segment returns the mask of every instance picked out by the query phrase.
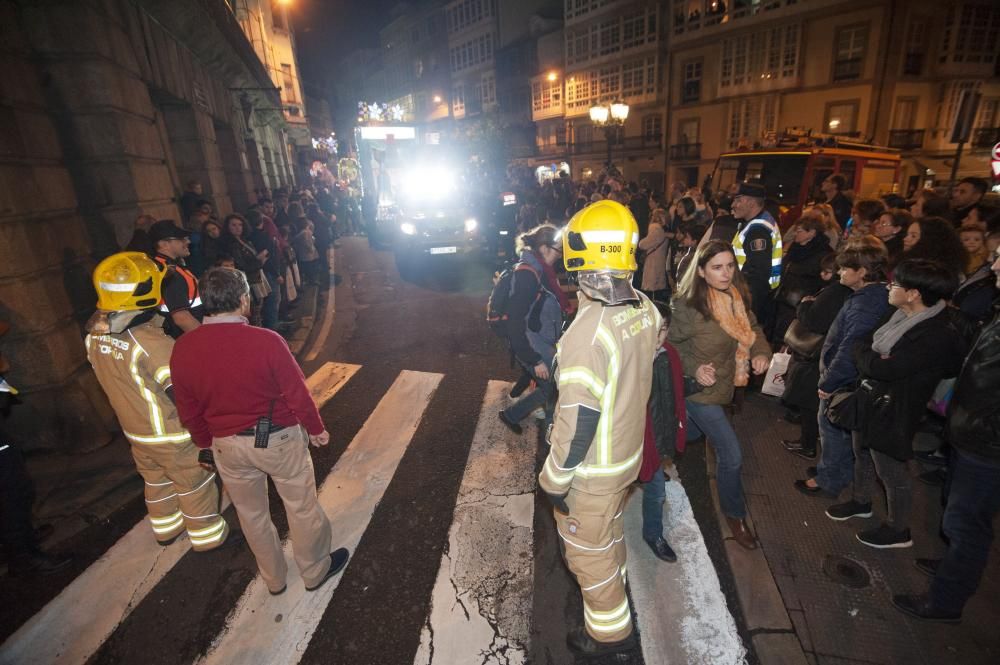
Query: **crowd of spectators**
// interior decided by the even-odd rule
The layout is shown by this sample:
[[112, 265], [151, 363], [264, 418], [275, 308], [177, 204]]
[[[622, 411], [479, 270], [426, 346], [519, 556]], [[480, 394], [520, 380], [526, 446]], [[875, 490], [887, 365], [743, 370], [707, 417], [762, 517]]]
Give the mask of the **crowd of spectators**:
[[[302, 285], [326, 284], [329, 277], [329, 251], [339, 236], [358, 229], [347, 195], [320, 185], [258, 192], [257, 202], [242, 212], [233, 212], [221, 217], [214, 204], [204, 197], [200, 183], [191, 181], [179, 201], [184, 227], [189, 234], [189, 255], [183, 258], [187, 267], [197, 277], [213, 266], [235, 267], [245, 274], [251, 289], [252, 301], [250, 323], [276, 331], [293, 320], [291, 308], [296, 304]], [[125, 249], [156, 255], [157, 250], [148, 233], [157, 220], [145, 213], [136, 218], [134, 234]]]
[[[1000, 207], [990, 199], [986, 180], [966, 177], [949, 190], [922, 189], [906, 200], [897, 195], [874, 198], [856, 198], [844, 176], [833, 173], [822, 183], [820, 199], [805, 206], [797, 220], [783, 219], [779, 283], [766, 291], [751, 289], [740, 275], [738, 233], [753, 220], [778, 218], [776, 206], [766, 200], [758, 211], [748, 199], [759, 185], [740, 183], [720, 193], [676, 183], [665, 193], [605, 172], [595, 181], [575, 183], [564, 177], [539, 185], [524, 181], [517, 218], [523, 233], [546, 221], [557, 226], [592, 202], [609, 199], [628, 207], [639, 225], [639, 267], [634, 284], [657, 302], [672, 302], [673, 318], [669, 338], [684, 360], [686, 380], [700, 389], [686, 398], [689, 441], [703, 432], [716, 453], [719, 499], [736, 541], [748, 548], [756, 542], [743, 521], [740, 440], [724, 413], [739, 408], [741, 385], [755, 386], [751, 374], [763, 374], [770, 352], [785, 351], [791, 355], [782, 399], [788, 420], [801, 424], [800, 437], [780, 442], [788, 452], [812, 462], [794, 488], [809, 496], [836, 499], [825, 512], [834, 521], [879, 517], [854, 534], [861, 543], [877, 549], [911, 547], [912, 459], [931, 459], [940, 466], [953, 459], [951, 484], [960, 483], [957, 504], [948, 506], [943, 529], [950, 540], [943, 561], [919, 559], [916, 566], [933, 577], [940, 566], [947, 578], [935, 577], [930, 594], [895, 596], [895, 607], [918, 618], [954, 622], [978, 584], [993, 535], [989, 525], [1000, 504], [966, 485], [975, 479], [1000, 488], [1000, 444], [948, 433], [983, 431], [996, 425], [1000, 391], [989, 397], [956, 387], [974, 385], [966, 358], [988, 356], [996, 342], [1000, 231]], [[938, 452], [917, 455], [912, 443], [918, 431], [941, 439]], [[970, 415], [960, 403], [989, 402], [988, 410]], [[940, 484], [946, 468], [919, 475], [926, 482]], [[874, 508], [884, 491], [885, 510]]]

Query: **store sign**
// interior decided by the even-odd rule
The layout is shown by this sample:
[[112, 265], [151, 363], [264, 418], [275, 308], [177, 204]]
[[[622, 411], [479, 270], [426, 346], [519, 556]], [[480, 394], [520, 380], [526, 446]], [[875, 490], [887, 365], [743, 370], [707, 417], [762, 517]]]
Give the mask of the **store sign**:
[[368, 140], [396, 140], [415, 139], [416, 133], [414, 127], [400, 126], [366, 126], [360, 128], [360, 138]]

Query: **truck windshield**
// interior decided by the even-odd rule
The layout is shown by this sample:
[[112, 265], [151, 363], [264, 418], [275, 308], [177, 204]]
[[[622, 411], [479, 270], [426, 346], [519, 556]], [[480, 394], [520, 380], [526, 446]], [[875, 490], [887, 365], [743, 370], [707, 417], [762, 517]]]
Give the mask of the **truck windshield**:
[[732, 184], [757, 179], [763, 183], [769, 197], [782, 205], [795, 205], [798, 201], [799, 193], [809, 157], [809, 153], [798, 153], [758, 154], [724, 155], [719, 158], [713, 178], [713, 191], [726, 191]]

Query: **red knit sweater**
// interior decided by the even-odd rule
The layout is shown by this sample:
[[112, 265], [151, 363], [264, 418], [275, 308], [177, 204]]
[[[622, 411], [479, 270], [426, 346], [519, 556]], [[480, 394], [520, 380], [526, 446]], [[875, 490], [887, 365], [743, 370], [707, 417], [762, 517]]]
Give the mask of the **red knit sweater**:
[[309, 434], [317, 435], [325, 428], [305, 384], [304, 376], [283, 338], [273, 331], [251, 326], [244, 322], [207, 323], [181, 336], [174, 348], [170, 363], [174, 395], [180, 418], [199, 448], [211, 447], [213, 437], [228, 436], [254, 426], [258, 418], [267, 415], [272, 401], [274, 405], [272, 420], [276, 426], [303, 425]]

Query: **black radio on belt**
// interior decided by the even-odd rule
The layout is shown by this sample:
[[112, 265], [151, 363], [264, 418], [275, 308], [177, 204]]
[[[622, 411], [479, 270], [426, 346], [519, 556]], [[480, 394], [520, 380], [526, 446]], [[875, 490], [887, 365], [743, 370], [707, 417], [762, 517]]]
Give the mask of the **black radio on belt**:
[[260, 449], [267, 449], [272, 426], [272, 419], [275, 400], [271, 401], [268, 415], [258, 418], [255, 429], [254, 440], [254, 447]]

